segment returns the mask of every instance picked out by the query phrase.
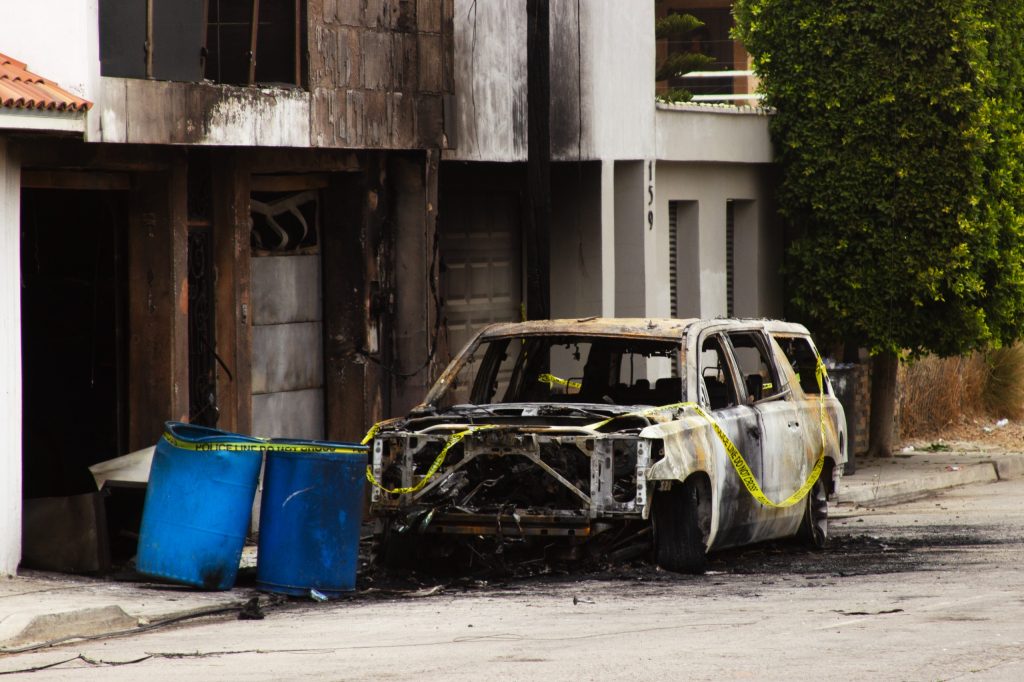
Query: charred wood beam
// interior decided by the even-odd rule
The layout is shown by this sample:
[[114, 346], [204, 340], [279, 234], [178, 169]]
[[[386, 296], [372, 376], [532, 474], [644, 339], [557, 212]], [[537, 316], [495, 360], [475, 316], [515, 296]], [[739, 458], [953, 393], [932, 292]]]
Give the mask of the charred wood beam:
[[524, 229], [526, 247], [527, 315], [529, 319], [547, 319], [550, 313], [549, 269], [550, 257], [551, 195], [550, 163], [551, 159], [550, 132], [550, 10], [548, 0], [527, 0], [527, 84], [528, 106], [528, 156], [527, 169], [528, 207]]

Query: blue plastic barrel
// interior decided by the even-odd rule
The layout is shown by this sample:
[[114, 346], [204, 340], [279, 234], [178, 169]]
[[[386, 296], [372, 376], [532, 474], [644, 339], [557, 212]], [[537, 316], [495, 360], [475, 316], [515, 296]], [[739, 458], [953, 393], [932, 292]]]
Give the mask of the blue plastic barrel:
[[[262, 449], [246, 449], [264, 442], [254, 438], [209, 428], [179, 423], [167, 423], [165, 435], [157, 444], [149, 477], [139, 540], [136, 568], [142, 574], [211, 590], [229, 590], [234, 584], [248, 527], [263, 454]], [[232, 451], [232, 446], [245, 449]]]
[[[366, 447], [352, 444], [274, 439], [273, 445], [296, 445], [296, 451], [270, 450], [267, 454], [261, 503], [257, 565], [257, 586], [260, 590], [291, 595], [308, 595], [313, 588], [329, 597], [354, 589], [357, 564], [366, 463]], [[318, 446], [326, 450], [342, 448], [353, 452], [310, 452]]]

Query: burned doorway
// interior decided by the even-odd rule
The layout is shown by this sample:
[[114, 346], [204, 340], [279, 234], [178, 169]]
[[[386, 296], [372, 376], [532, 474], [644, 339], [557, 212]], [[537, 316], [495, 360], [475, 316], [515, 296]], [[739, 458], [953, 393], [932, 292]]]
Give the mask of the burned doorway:
[[90, 492], [96, 488], [88, 469], [89, 465], [123, 454], [127, 449], [127, 306], [126, 245], [129, 208], [127, 191], [47, 189], [25, 189], [22, 193], [22, 247], [23, 490], [25, 497], [64, 496]]

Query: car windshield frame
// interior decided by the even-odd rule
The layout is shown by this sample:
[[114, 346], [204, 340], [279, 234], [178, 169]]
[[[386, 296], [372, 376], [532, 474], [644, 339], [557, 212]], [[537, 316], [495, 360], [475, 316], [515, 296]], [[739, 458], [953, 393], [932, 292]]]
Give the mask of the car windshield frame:
[[[560, 402], [607, 405], [641, 405], [664, 404], [682, 401], [685, 372], [685, 355], [681, 336], [656, 334], [646, 335], [624, 335], [620, 333], [568, 332], [563, 330], [543, 333], [534, 332], [479, 336], [464, 348], [430, 389], [421, 405], [436, 410], [446, 410], [458, 404], [503, 405]], [[663, 382], [661, 395], [672, 397], [665, 401], [633, 400], [596, 393], [587, 384], [587, 376], [560, 377], [550, 373], [550, 358], [538, 365], [530, 360], [559, 346], [581, 346], [586, 344], [588, 356], [597, 347], [605, 357], [596, 372], [613, 374], [623, 371], [623, 357], [628, 356], [661, 359], [659, 378], [672, 380]], [[529, 388], [536, 388], [530, 378], [549, 377], [551, 387], [561, 385], [563, 393], [553, 398], [531, 398], [526, 394]], [[495, 387], [499, 366], [508, 367], [506, 350], [516, 348], [516, 343], [527, 352], [516, 352], [508, 382], [504, 387]], [[467, 399], [448, 400], [450, 393], [468, 385], [470, 389]], [[657, 378], [644, 379], [650, 363], [642, 369], [635, 369], [653, 390]], [[468, 378], [464, 376], [467, 366], [478, 365]], [[477, 400], [491, 390], [489, 399]], [[573, 356], [580, 362], [579, 348]], [[456, 381], [461, 375], [469, 381]], [[581, 394], [573, 395], [571, 390], [580, 390]], [[535, 352], [532, 357], [528, 351], [532, 348]]]

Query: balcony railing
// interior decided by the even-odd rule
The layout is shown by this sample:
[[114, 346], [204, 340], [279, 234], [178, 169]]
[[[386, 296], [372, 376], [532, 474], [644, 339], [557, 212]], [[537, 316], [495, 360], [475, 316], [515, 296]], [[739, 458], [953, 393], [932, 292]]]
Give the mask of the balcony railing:
[[[691, 81], [696, 83], [705, 82], [709, 79], [721, 80], [729, 79], [731, 87], [729, 88], [730, 92], [712, 93], [704, 92], [704, 89], [692, 95], [691, 102], [712, 102], [733, 103], [747, 101], [757, 105], [764, 97], [761, 93], [755, 92], [756, 83], [753, 70], [731, 70], [705, 71], [696, 71], [688, 72], [678, 78], [683, 81]], [[682, 86], [687, 87], [688, 83], [684, 82]]]

